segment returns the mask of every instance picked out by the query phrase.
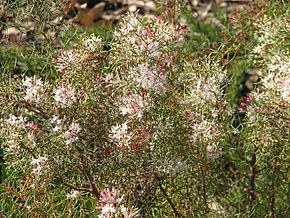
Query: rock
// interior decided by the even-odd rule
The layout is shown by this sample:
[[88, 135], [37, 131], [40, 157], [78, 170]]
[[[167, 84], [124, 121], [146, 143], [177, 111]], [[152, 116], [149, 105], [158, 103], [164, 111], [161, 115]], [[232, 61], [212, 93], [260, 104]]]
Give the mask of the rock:
[[14, 35], [19, 36], [21, 34], [20, 30], [14, 27], [9, 27], [11, 28], [8, 28], [3, 31], [2, 32], [4, 36], [9, 36]]

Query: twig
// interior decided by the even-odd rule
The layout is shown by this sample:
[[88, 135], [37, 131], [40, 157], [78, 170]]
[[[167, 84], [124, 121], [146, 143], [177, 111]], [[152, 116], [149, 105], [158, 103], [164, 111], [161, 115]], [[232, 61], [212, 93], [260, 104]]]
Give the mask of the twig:
[[202, 190], [203, 202], [205, 207], [204, 208], [204, 214], [205, 218], [208, 211], [207, 197], [206, 184], [206, 160], [205, 158], [205, 163], [204, 161], [202, 168], [201, 166], [202, 180]]
[[257, 173], [256, 166], [256, 151], [257, 149], [255, 145], [254, 150], [254, 151], [252, 155], [251, 164], [250, 162], [251, 168], [250, 185], [249, 189], [250, 205], [251, 210], [253, 209], [256, 197], [255, 190], [255, 181]]
[[85, 175], [89, 182], [91, 187], [91, 192], [98, 200], [99, 194], [99, 193], [96, 187], [96, 184], [88, 168], [88, 164], [87, 164], [83, 155], [83, 153], [80, 148], [77, 147], [78, 153], [79, 151], [81, 163], [83, 167], [82, 171], [84, 175]]
[[79, 191], [88, 192], [92, 193], [92, 189], [80, 187], [77, 187], [73, 185], [66, 182], [62, 181], [63, 184], [75, 190]]
[[154, 176], [157, 182], [160, 189], [167, 201], [174, 212], [174, 213], [176, 217], [180, 217], [183, 218], [183, 217], [177, 210], [174, 205], [172, 201], [166, 192], [166, 191], [162, 186], [161, 182], [159, 181], [163, 180], [155, 173], [154, 172]]
[[273, 166], [273, 172], [271, 184], [271, 194], [270, 209], [271, 216], [272, 218], [276, 218], [275, 205], [275, 198], [276, 200], [275, 195], [276, 197], [275, 192], [275, 178], [276, 174], [275, 176], [276, 172], [276, 161], [274, 161]]
[[27, 101], [23, 100], [19, 100], [18, 103], [22, 105], [25, 108], [36, 113], [41, 114], [44, 118], [48, 118], [48, 114], [43, 111], [42, 109], [31, 103]]

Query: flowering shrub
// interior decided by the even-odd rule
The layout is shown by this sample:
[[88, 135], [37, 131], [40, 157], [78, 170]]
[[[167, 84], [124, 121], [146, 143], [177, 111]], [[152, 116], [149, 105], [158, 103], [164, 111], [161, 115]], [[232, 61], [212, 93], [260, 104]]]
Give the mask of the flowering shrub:
[[[74, 205], [87, 216], [110, 217], [219, 217], [232, 216], [242, 213], [260, 215], [282, 216], [287, 205], [286, 187], [286, 156], [289, 128], [289, 72], [288, 50], [283, 46], [286, 42], [287, 25], [283, 17], [275, 19], [265, 15], [256, 25], [256, 46], [248, 57], [260, 70], [260, 80], [253, 91], [242, 97], [237, 108], [231, 105], [227, 91], [231, 81], [222, 57], [213, 53], [184, 55], [187, 35], [187, 30], [157, 18], [140, 18], [135, 14], [128, 14], [114, 31], [109, 51], [104, 50], [104, 40], [94, 35], [82, 38], [80, 43], [67, 50], [61, 50], [54, 59], [55, 68], [59, 76], [54, 82], [37, 76], [13, 79], [13, 83], [1, 89], [1, 100], [12, 104], [1, 116], [1, 142], [5, 152], [5, 163], [8, 170], [15, 171], [26, 179], [17, 197], [26, 203], [17, 204], [27, 215], [32, 211], [35, 217], [47, 214], [39, 204], [53, 201], [59, 186], [67, 206], [66, 213], [72, 216], [81, 216], [74, 209]], [[232, 125], [234, 118], [244, 115], [238, 126]], [[39, 200], [30, 198], [32, 192], [40, 196]], [[280, 27], [273, 32], [274, 24]], [[43, 208], [50, 208], [45, 203]]]

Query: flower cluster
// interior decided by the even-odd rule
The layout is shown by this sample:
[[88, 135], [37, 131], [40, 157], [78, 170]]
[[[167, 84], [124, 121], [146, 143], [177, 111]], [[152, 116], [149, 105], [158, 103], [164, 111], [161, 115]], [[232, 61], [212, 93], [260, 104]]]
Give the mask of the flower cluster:
[[136, 218], [140, 217], [139, 212], [139, 210], [135, 208], [128, 208], [123, 205], [123, 198], [118, 190], [114, 188], [111, 190], [107, 188], [101, 191], [99, 199], [99, 203], [97, 207], [99, 211], [99, 218], [109, 218], [107, 217], [114, 218], [122, 217], [131, 218]]
[[67, 85], [66, 87], [62, 84], [54, 91], [55, 95], [54, 98], [58, 105], [59, 103], [60, 107], [68, 107], [72, 105], [76, 100], [76, 97], [73, 89], [71, 85]]
[[43, 170], [46, 166], [48, 159], [46, 156], [42, 156], [37, 158], [36, 159], [34, 158], [33, 157], [30, 163], [33, 167], [32, 172], [33, 173], [37, 175], [39, 175], [43, 173]]
[[76, 59], [74, 52], [71, 50], [66, 50], [68, 51], [63, 51], [56, 57], [52, 60], [54, 61], [56, 70], [60, 73], [65, 73], [71, 70], [72, 66], [74, 63]]
[[12, 114], [11, 114], [8, 116], [10, 117], [4, 120], [5, 122], [6, 123], [12, 126], [24, 126], [25, 122], [26, 122], [26, 118], [22, 116], [22, 115], [18, 117]]
[[25, 92], [25, 94], [24, 99], [30, 102], [40, 103], [41, 102], [42, 94], [43, 90], [44, 92], [44, 84], [42, 80], [41, 79], [37, 79], [34, 75], [34, 77], [26, 77], [26, 78], [23, 82], [23, 86], [26, 87]]
[[101, 47], [102, 41], [100, 37], [97, 37], [93, 34], [88, 37], [87, 37], [82, 40], [82, 44], [84, 47], [85, 48], [92, 52], [99, 51], [101, 50]]
[[80, 124], [75, 123], [71, 123], [67, 131], [63, 133], [62, 137], [66, 140], [65, 141], [66, 145], [71, 145], [79, 139], [78, 134], [80, 133], [81, 129], [79, 125]]
[[141, 19], [135, 14], [130, 14], [124, 18], [121, 23], [119, 29], [115, 31], [113, 35], [112, 48], [112, 61], [122, 63], [147, 64], [158, 63], [158, 67], [157, 71], [160, 71], [163, 66], [168, 66], [172, 60], [172, 56], [168, 53], [168, 45], [173, 46], [171, 47], [179, 46], [183, 40], [184, 30], [180, 28], [176, 28], [172, 25], [160, 19], [156, 18]]
[[[251, 143], [263, 148], [267, 148], [268, 151], [273, 149], [277, 145], [273, 143], [277, 140], [281, 141], [287, 140], [289, 127], [289, 106], [290, 101], [289, 94], [290, 69], [289, 50], [285, 47], [288, 37], [289, 26], [288, 26], [283, 17], [272, 17], [265, 15], [258, 20], [255, 24], [257, 28], [256, 37], [256, 45], [254, 48], [250, 57], [252, 62], [259, 66], [260, 78], [259, 82], [256, 84], [257, 88], [252, 91], [250, 95], [243, 98], [242, 102], [247, 108], [245, 134], [250, 134], [250, 130], [256, 133], [252, 136], [247, 138]], [[261, 152], [261, 156], [264, 155], [265, 152]]]
[[88, 58], [91, 58], [92, 55], [99, 52], [101, 50], [102, 46], [102, 41], [100, 37], [97, 37], [93, 34], [85, 38], [81, 41], [81, 46], [77, 45], [72, 49], [68, 50], [62, 50], [53, 60], [55, 64], [56, 69], [61, 75], [68, 72], [73, 72], [78, 70], [82, 68]]
[[130, 143], [130, 140], [132, 136], [128, 131], [128, 128], [127, 123], [123, 123], [122, 125], [116, 124], [118, 125], [112, 126], [110, 136], [111, 140], [117, 144], [117, 147], [128, 147]]
[[122, 102], [120, 106], [120, 110], [123, 116], [124, 115], [134, 116], [136, 115], [140, 119], [148, 106], [148, 102], [141, 96], [140, 95], [136, 95], [130, 94], [132, 95], [126, 96], [123, 100], [122, 98]]
[[180, 78], [184, 83], [190, 84], [185, 87], [187, 88], [186, 93], [180, 103], [180, 104], [184, 106], [184, 112], [185, 122], [187, 126], [190, 126], [189, 140], [193, 147], [193, 148], [197, 149], [202, 146], [205, 148], [206, 154], [209, 159], [214, 159], [221, 154], [220, 143], [224, 136], [223, 129], [223, 123], [220, 122], [219, 118], [226, 119], [230, 109], [223, 93], [223, 85], [226, 80], [226, 74], [217, 63], [214, 64], [200, 60], [205, 68], [204, 70], [198, 70], [201, 72], [192, 72], [192, 66], [186, 64], [185, 66], [190, 68], [186, 71], [182, 74]]
[[283, 19], [279, 18], [275, 20], [266, 15], [260, 19], [258, 23], [255, 24], [258, 29], [256, 36], [257, 43], [255, 47], [252, 52], [252, 56], [257, 65], [262, 66], [260, 70], [261, 72], [261, 88], [254, 91], [253, 94], [256, 101], [256, 106], [264, 104], [271, 105], [275, 104], [279, 104], [279, 102], [284, 102], [288, 104], [290, 100], [289, 95], [290, 66], [289, 55], [289, 51], [285, 48], [283, 44], [287, 41], [287, 32], [289, 27], [286, 25]]

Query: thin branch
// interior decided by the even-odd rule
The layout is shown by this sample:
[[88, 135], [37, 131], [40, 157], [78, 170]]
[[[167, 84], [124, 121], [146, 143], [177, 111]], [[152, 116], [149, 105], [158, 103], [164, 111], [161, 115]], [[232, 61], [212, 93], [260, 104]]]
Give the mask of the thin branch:
[[92, 189], [80, 187], [77, 187], [73, 185], [66, 182], [62, 181], [63, 184], [75, 190], [80, 191], [92, 193]]
[[85, 160], [85, 156], [84, 158], [83, 153], [81, 149], [77, 147], [76, 146], [78, 153], [79, 151], [80, 159], [81, 163], [83, 168], [82, 169], [83, 174], [85, 175], [89, 182], [91, 187], [91, 192], [98, 200], [99, 194], [99, 193], [96, 187], [96, 183], [93, 178], [93, 177], [90, 172], [89, 169], [88, 165]]
[[276, 215], [275, 206], [276, 196], [275, 189], [276, 169], [276, 161], [274, 161], [273, 166], [273, 172], [271, 184], [271, 194], [270, 209], [271, 216], [272, 218], [276, 218], [277, 217]]
[[48, 118], [48, 114], [44, 112], [41, 108], [27, 101], [23, 100], [19, 100], [18, 103], [19, 104], [20, 104], [25, 108], [36, 113], [41, 114], [44, 118]]
[[174, 212], [174, 213], [176, 217], [180, 217], [183, 218], [183, 217], [177, 210], [174, 205], [172, 201], [166, 192], [166, 191], [162, 186], [161, 181], [162, 179], [155, 173], [154, 172], [154, 176], [157, 182], [160, 189], [167, 201]]
[[251, 169], [250, 184], [249, 191], [250, 203], [250, 207], [252, 211], [253, 209], [256, 197], [255, 188], [255, 180], [257, 175], [256, 162], [256, 151], [257, 149], [255, 145], [254, 150], [252, 155], [251, 164], [250, 162]]

